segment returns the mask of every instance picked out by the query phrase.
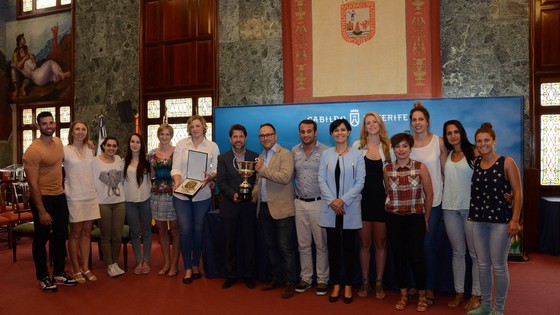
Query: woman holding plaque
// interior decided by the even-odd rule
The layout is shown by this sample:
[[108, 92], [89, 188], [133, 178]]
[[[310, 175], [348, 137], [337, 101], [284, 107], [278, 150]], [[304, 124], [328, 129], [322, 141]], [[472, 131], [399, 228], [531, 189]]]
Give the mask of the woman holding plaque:
[[362, 225], [361, 207], [362, 191], [365, 180], [365, 162], [361, 151], [353, 148], [348, 144], [351, 128], [350, 123], [345, 119], [337, 119], [331, 123], [329, 130], [337, 146], [328, 149], [323, 152], [320, 161], [318, 179], [322, 198], [324, 202], [320, 217], [320, 226], [326, 228], [330, 271], [330, 279], [334, 285], [328, 300], [335, 303], [339, 297], [341, 285], [344, 285], [344, 304], [352, 303], [352, 286], [354, 277], [357, 254], [356, 249], [357, 234]]
[[[192, 115], [187, 122], [187, 128], [189, 137], [181, 140], [177, 143], [173, 156], [173, 164], [171, 172], [175, 190], [187, 179], [191, 178], [196, 170], [189, 169], [187, 174], [187, 167], [189, 163], [189, 151], [196, 151], [193, 157], [199, 158], [203, 152], [206, 156], [206, 168], [202, 175], [194, 174], [201, 178], [192, 178], [200, 181], [201, 187], [195, 194], [190, 196], [175, 192], [173, 199], [173, 204], [176, 212], [179, 229], [180, 244], [185, 271], [182, 283], [189, 284], [194, 280], [201, 277], [199, 265], [202, 248], [204, 219], [205, 215], [210, 210], [212, 199], [212, 190], [215, 184], [217, 161], [219, 149], [216, 143], [206, 139], [207, 124], [203, 117], [196, 115]], [[199, 160], [190, 162], [199, 165]]]
[[[177, 266], [179, 255], [179, 231], [176, 214], [173, 205], [173, 180], [170, 173], [171, 172], [173, 155], [175, 147], [170, 144], [174, 133], [173, 128], [167, 124], [161, 124], [157, 131], [159, 143], [158, 147], [149, 152], [148, 157], [151, 167], [152, 178], [151, 211], [158, 230], [160, 243], [164, 259], [164, 267], [158, 271], [158, 275], [162, 276], [166, 274], [171, 277], [177, 276]], [[172, 250], [170, 247], [170, 240], [168, 231], [170, 231], [173, 244]]]

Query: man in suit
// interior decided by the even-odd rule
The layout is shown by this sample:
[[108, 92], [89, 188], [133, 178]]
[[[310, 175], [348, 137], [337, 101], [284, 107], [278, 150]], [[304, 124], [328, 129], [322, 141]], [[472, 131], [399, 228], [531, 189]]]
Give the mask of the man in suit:
[[[254, 269], [255, 240], [256, 224], [256, 194], [248, 200], [243, 200], [238, 191], [239, 186], [243, 180], [239, 174], [237, 161], [255, 161], [258, 156], [256, 152], [245, 149], [247, 132], [244, 126], [236, 124], [230, 127], [229, 135], [232, 148], [218, 157], [217, 183], [222, 196], [220, 203], [220, 213], [224, 227], [225, 245], [225, 260], [227, 272], [227, 278], [221, 287], [227, 289], [237, 282], [240, 272], [237, 268], [237, 254], [243, 257], [244, 267], [241, 271], [248, 288], [255, 288], [255, 282], [252, 276]], [[237, 235], [240, 231], [244, 248], [237, 250]], [[254, 188], [256, 173], [247, 179], [249, 183]]]
[[269, 262], [272, 270], [273, 279], [262, 287], [264, 291], [272, 290], [285, 284], [280, 297], [289, 298], [294, 295], [297, 269], [296, 250], [294, 245], [295, 223], [294, 217], [295, 213], [294, 196], [292, 181], [294, 170], [294, 161], [292, 153], [278, 144], [275, 128], [272, 124], [267, 123], [260, 126], [259, 135], [260, 142], [264, 149], [255, 167], [258, 172], [258, 201], [257, 205], [258, 221], [263, 230], [265, 242], [267, 246]]

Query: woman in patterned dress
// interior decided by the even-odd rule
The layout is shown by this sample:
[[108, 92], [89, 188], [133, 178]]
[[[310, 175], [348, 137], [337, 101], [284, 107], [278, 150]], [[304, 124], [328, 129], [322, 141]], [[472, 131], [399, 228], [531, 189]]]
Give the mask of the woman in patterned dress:
[[[172, 164], [174, 148], [171, 144], [171, 140], [174, 132], [171, 126], [164, 123], [158, 128], [157, 133], [159, 144], [157, 148], [150, 151], [148, 155], [148, 159], [152, 168], [152, 187], [151, 206], [152, 216], [156, 222], [162, 251], [164, 258], [164, 266], [157, 274], [161, 276], [167, 274], [172, 277], [177, 275], [177, 266], [179, 255], [179, 241], [177, 220], [175, 211], [173, 205], [173, 180], [170, 174], [172, 168]], [[170, 239], [168, 230], [171, 232], [173, 247], [170, 249]]]

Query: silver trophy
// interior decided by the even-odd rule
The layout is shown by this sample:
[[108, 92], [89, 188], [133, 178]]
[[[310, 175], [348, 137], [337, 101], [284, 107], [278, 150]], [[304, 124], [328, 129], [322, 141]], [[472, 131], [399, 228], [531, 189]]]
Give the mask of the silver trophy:
[[256, 161], [240, 161], [235, 157], [233, 162], [235, 168], [243, 179], [243, 182], [239, 185], [238, 190], [238, 200], [248, 201], [252, 200], [252, 187], [248, 180], [255, 172], [255, 167]]

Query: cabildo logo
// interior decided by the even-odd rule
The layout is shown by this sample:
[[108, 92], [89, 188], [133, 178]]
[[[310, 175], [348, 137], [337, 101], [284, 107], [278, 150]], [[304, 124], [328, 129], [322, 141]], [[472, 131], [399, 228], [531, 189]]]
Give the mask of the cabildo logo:
[[358, 109], [351, 109], [349, 114], [348, 116], [344, 115], [324, 115], [310, 116], [306, 118], [314, 121], [318, 124], [331, 123], [335, 120], [338, 119], [344, 119], [348, 120], [351, 125], [351, 126], [355, 127], [359, 125], [360, 123], [360, 114]]

